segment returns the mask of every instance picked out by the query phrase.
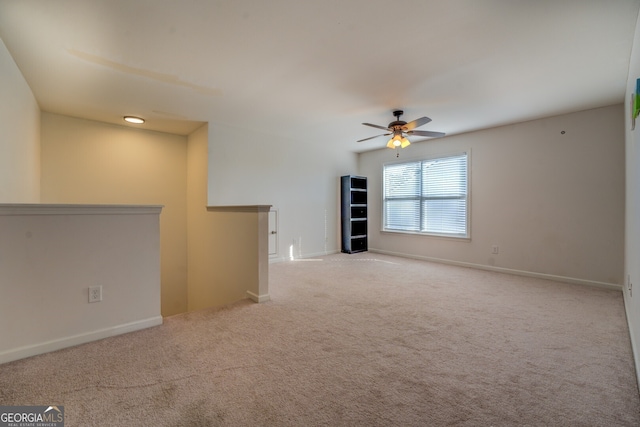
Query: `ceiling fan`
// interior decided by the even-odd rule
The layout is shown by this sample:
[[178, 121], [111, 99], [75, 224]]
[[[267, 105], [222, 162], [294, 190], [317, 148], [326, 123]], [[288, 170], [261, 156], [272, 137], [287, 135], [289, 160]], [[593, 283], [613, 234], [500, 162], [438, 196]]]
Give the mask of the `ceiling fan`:
[[362, 139], [356, 142], [361, 142], [383, 136], [393, 135], [387, 144], [388, 148], [394, 149], [398, 147], [404, 148], [411, 144], [407, 137], [408, 136], [419, 136], [436, 138], [444, 136], [446, 134], [441, 132], [413, 130], [432, 121], [429, 117], [422, 117], [407, 123], [399, 119], [403, 115], [403, 110], [396, 110], [392, 113], [396, 118], [396, 120], [392, 122], [386, 127], [368, 123], [361, 123], [364, 125], [388, 131], [388, 133]]

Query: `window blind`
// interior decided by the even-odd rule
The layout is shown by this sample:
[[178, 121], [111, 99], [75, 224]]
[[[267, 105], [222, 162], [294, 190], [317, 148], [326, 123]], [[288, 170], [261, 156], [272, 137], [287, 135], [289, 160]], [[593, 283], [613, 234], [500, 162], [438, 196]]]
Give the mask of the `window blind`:
[[461, 237], [468, 237], [468, 203], [468, 180], [467, 153], [458, 155], [403, 163], [390, 164], [383, 167], [383, 230], [446, 235]]

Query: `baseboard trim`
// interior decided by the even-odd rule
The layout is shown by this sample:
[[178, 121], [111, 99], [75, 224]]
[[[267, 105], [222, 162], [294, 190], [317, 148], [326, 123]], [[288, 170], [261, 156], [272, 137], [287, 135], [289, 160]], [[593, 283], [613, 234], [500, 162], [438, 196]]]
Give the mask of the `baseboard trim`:
[[164, 322], [162, 316], [156, 316], [150, 318], [89, 332], [61, 338], [41, 343], [21, 347], [0, 352], [0, 364], [9, 362], [54, 351], [86, 343], [151, 327], [160, 325]]
[[638, 384], [640, 385], [640, 355], [638, 351], [637, 343], [635, 339], [634, 327], [630, 319], [629, 307], [628, 302], [628, 293], [623, 291], [623, 297], [625, 313], [629, 332], [632, 354], [636, 375], [636, 379]]
[[396, 252], [377, 249], [369, 248], [369, 252], [379, 253], [388, 255], [434, 262], [478, 269], [522, 276], [551, 280], [567, 283], [576, 284], [607, 289], [613, 290], [622, 291], [622, 285], [588, 280], [562, 276], [540, 273], [526, 271], [486, 265], [451, 260], [424, 256]]
[[301, 255], [292, 259], [289, 257], [273, 257], [269, 259], [269, 263], [272, 264], [283, 262], [293, 261], [298, 260], [302, 260], [330, 255], [335, 254], [341, 252], [338, 250], [334, 250], [330, 251], [326, 251], [306, 254]]
[[270, 300], [270, 295], [268, 294], [258, 295], [250, 291], [247, 291], [247, 294], [248, 298], [257, 303], [261, 303], [266, 302]]
[[329, 250], [331, 251], [326, 251], [313, 253], [307, 254], [302, 255], [300, 258], [304, 259], [317, 257], [322, 256], [326, 256], [338, 253], [341, 251], [337, 250]]

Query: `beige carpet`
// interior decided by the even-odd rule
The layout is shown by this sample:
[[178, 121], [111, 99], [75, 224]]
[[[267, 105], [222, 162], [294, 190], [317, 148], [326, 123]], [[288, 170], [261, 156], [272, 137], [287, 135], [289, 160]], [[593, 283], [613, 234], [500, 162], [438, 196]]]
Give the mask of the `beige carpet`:
[[621, 293], [599, 289], [366, 253], [331, 255], [316, 261], [290, 262], [270, 265], [271, 302], [260, 304], [242, 302], [220, 310], [209, 310], [168, 318], [162, 326], [15, 362], [0, 365], [0, 405], [65, 405], [66, 426], [545, 426], [640, 426], [640, 405]]

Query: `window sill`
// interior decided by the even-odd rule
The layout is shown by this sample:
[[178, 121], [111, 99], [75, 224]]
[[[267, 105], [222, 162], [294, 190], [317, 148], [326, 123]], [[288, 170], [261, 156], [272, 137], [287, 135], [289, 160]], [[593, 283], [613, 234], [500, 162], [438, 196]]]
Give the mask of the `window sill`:
[[399, 235], [403, 235], [418, 236], [432, 238], [450, 240], [470, 242], [472, 237], [468, 236], [463, 236], [443, 234], [427, 233], [404, 231], [389, 230], [381, 229], [381, 234]]

